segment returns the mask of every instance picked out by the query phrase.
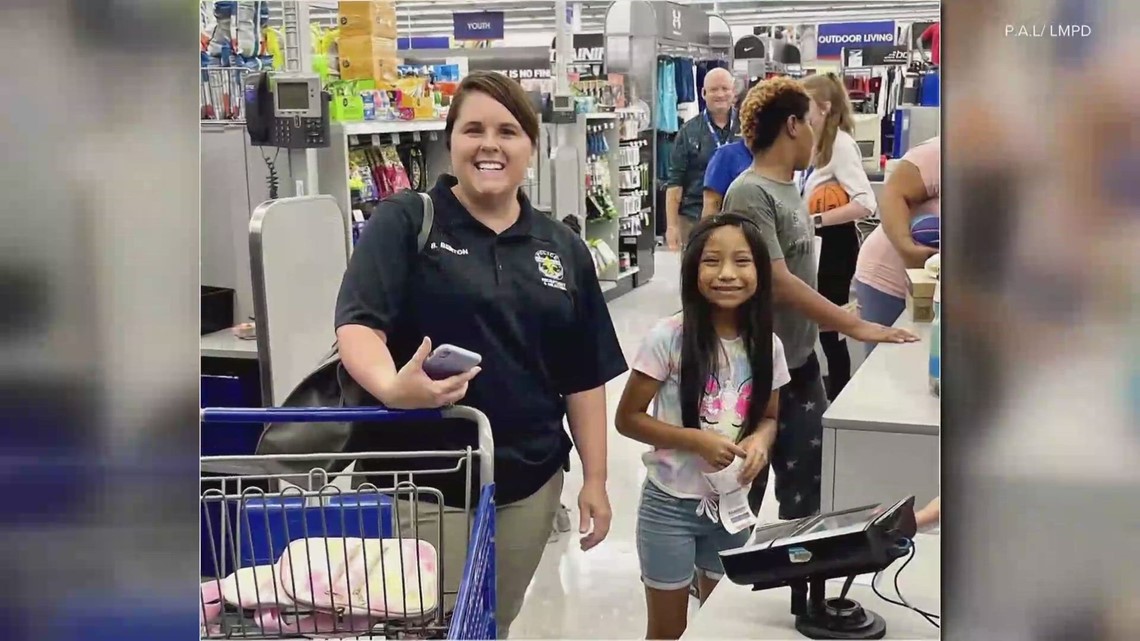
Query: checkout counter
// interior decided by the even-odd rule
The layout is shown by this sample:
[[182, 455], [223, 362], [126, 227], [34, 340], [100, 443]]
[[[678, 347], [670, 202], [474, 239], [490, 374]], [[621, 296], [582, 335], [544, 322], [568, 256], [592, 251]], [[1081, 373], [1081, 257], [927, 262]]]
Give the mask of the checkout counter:
[[[200, 335], [201, 379], [201, 403], [203, 407], [261, 407], [277, 405], [319, 363], [336, 340], [331, 315], [347, 261], [351, 237], [347, 220], [332, 196], [318, 196], [283, 198], [265, 202], [254, 210], [248, 228], [253, 314], [257, 319], [257, 339], [242, 339], [229, 328]], [[262, 427], [203, 423], [201, 455], [252, 455]]]
[[258, 350], [256, 340], [244, 339], [237, 337], [230, 328], [228, 328], [200, 336], [200, 356], [204, 359], [212, 358], [225, 359], [258, 360]]
[[881, 344], [873, 351], [856, 371], [843, 391], [823, 415], [823, 467], [821, 477], [821, 510], [826, 512], [875, 503], [887, 497], [914, 495], [918, 505], [924, 505], [939, 495], [940, 435], [940, 399], [930, 391], [927, 375], [930, 349], [931, 324], [912, 322], [907, 311], [893, 326], [911, 330], [922, 338], [919, 342], [904, 344]]

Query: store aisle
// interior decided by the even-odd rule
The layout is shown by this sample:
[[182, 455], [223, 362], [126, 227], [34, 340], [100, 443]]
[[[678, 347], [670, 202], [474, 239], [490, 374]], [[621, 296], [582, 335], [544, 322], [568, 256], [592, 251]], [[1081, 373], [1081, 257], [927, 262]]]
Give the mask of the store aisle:
[[[520, 639], [573, 638], [641, 639], [645, 633], [645, 609], [643, 588], [640, 582], [635, 541], [636, 510], [645, 473], [640, 457], [647, 447], [619, 435], [613, 427], [612, 415], [627, 378], [623, 376], [607, 385], [608, 409], [611, 416], [609, 446], [609, 493], [614, 516], [609, 539], [593, 550], [583, 554], [578, 546], [576, 497], [583, 481], [576, 457], [566, 481], [562, 502], [571, 508], [572, 532], [563, 534], [547, 548], [520, 615], [512, 626], [511, 637]], [[632, 360], [641, 339], [654, 321], [680, 309], [679, 278], [679, 253], [658, 251], [654, 280], [611, 303], [610, 309], [627, 360]], [[769, 494], [760, 513], [762, 521], [775, 521], [777, 505], [771, 494], [774, 483], [769, 483]]]

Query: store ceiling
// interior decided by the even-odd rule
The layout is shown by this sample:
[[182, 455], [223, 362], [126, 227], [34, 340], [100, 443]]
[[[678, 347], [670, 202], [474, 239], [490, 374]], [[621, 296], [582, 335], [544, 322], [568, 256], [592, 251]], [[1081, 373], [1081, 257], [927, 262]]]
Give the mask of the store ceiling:
[[[682, 2], [711, 13], [719, 13], [730, 25], [753, 26], [889, 19], [904, 20], [937, 19], [941, 2], [927, 0], [719, 0]], [[396, 0], [401, 35], [451, 35], [453, 13], [483, 10], [504, 11], [506, 32], [554, 31], [555, 27], [554, 1], [480, 0], [476, 2], [461, 2], [437, 0]], [[582, 32], [603, 32], [606, 10], [612, 2], [589, 0], [575, 3], [582, 6]], [[330, 26], [336, 21], [336, 1], [326, 0], [308, 2], [311, 20]], [[279, 24], [281, 13], [278, 1], [271, 4], [271, 21]]]

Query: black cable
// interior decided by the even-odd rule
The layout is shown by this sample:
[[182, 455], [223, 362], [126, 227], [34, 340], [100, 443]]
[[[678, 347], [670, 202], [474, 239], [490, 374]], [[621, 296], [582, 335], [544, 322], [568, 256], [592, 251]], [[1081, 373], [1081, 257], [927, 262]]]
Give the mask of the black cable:
[[913, 542], [908, 541], [909, 555], [894, 577], [894, 585], [895, 591], [899, 599], [898, 601], [891, 599], [881, 593], [877, 586], [877, 580], [882, 571], [876, 572], [872, 579], [871, 587], [875, 595], [884, 601], [897, 606], [909, 609], [917, 613], [925, 619], [933, 626], [940, 629], [940, 625], [936, 620], [940, 620], [940, 615], [926, 612], [910, 604], [906, 600], [901, 594], [898, 584], [898, 577], [914, 557], [916, 552]]
[[893, 581], [895, 592], [899, 599], [909, 608], [920, 614], [935, 626], [939, 627], [932, 619], [940, 619], [939, 615], [926, 612], [910, 604], [901, 593], [899, 586], [899, 576], [905, 568], [913, 559], [916, 554], [916, 547], [912, 541], [910, 545], [910, 553], [907, 559], [896, 573]]
[[280, 147], [278, 147], [274, 155], [272, 161], [262, 150], [262, 156], [268, 170], [267, 184], [269, 192], [269, 199], [278, 199], [279, 177], [276, 168], [277, 157], [280, 152]]

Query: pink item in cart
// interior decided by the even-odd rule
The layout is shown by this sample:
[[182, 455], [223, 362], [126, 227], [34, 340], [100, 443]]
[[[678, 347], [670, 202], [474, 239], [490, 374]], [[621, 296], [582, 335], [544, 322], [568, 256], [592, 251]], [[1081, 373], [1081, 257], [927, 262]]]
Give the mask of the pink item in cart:
[[223, 610], [223, 605], [218, 581], [212, 580], [201, 584], [200, 589], [201, 597], [200, 626], [202, 634], [206, 636], [217, 635], [221, 633], [220, 621]]
[[283, 553], [279, 562], [279, 574], [286, 591], [296, 602], [318, 610], [396, 618], [416, 618], [428, 616], [439, 606], [438, 589], [438, 566], [436, 549], [429, 542], [406, 539], [312, 538], [294, 541]]

